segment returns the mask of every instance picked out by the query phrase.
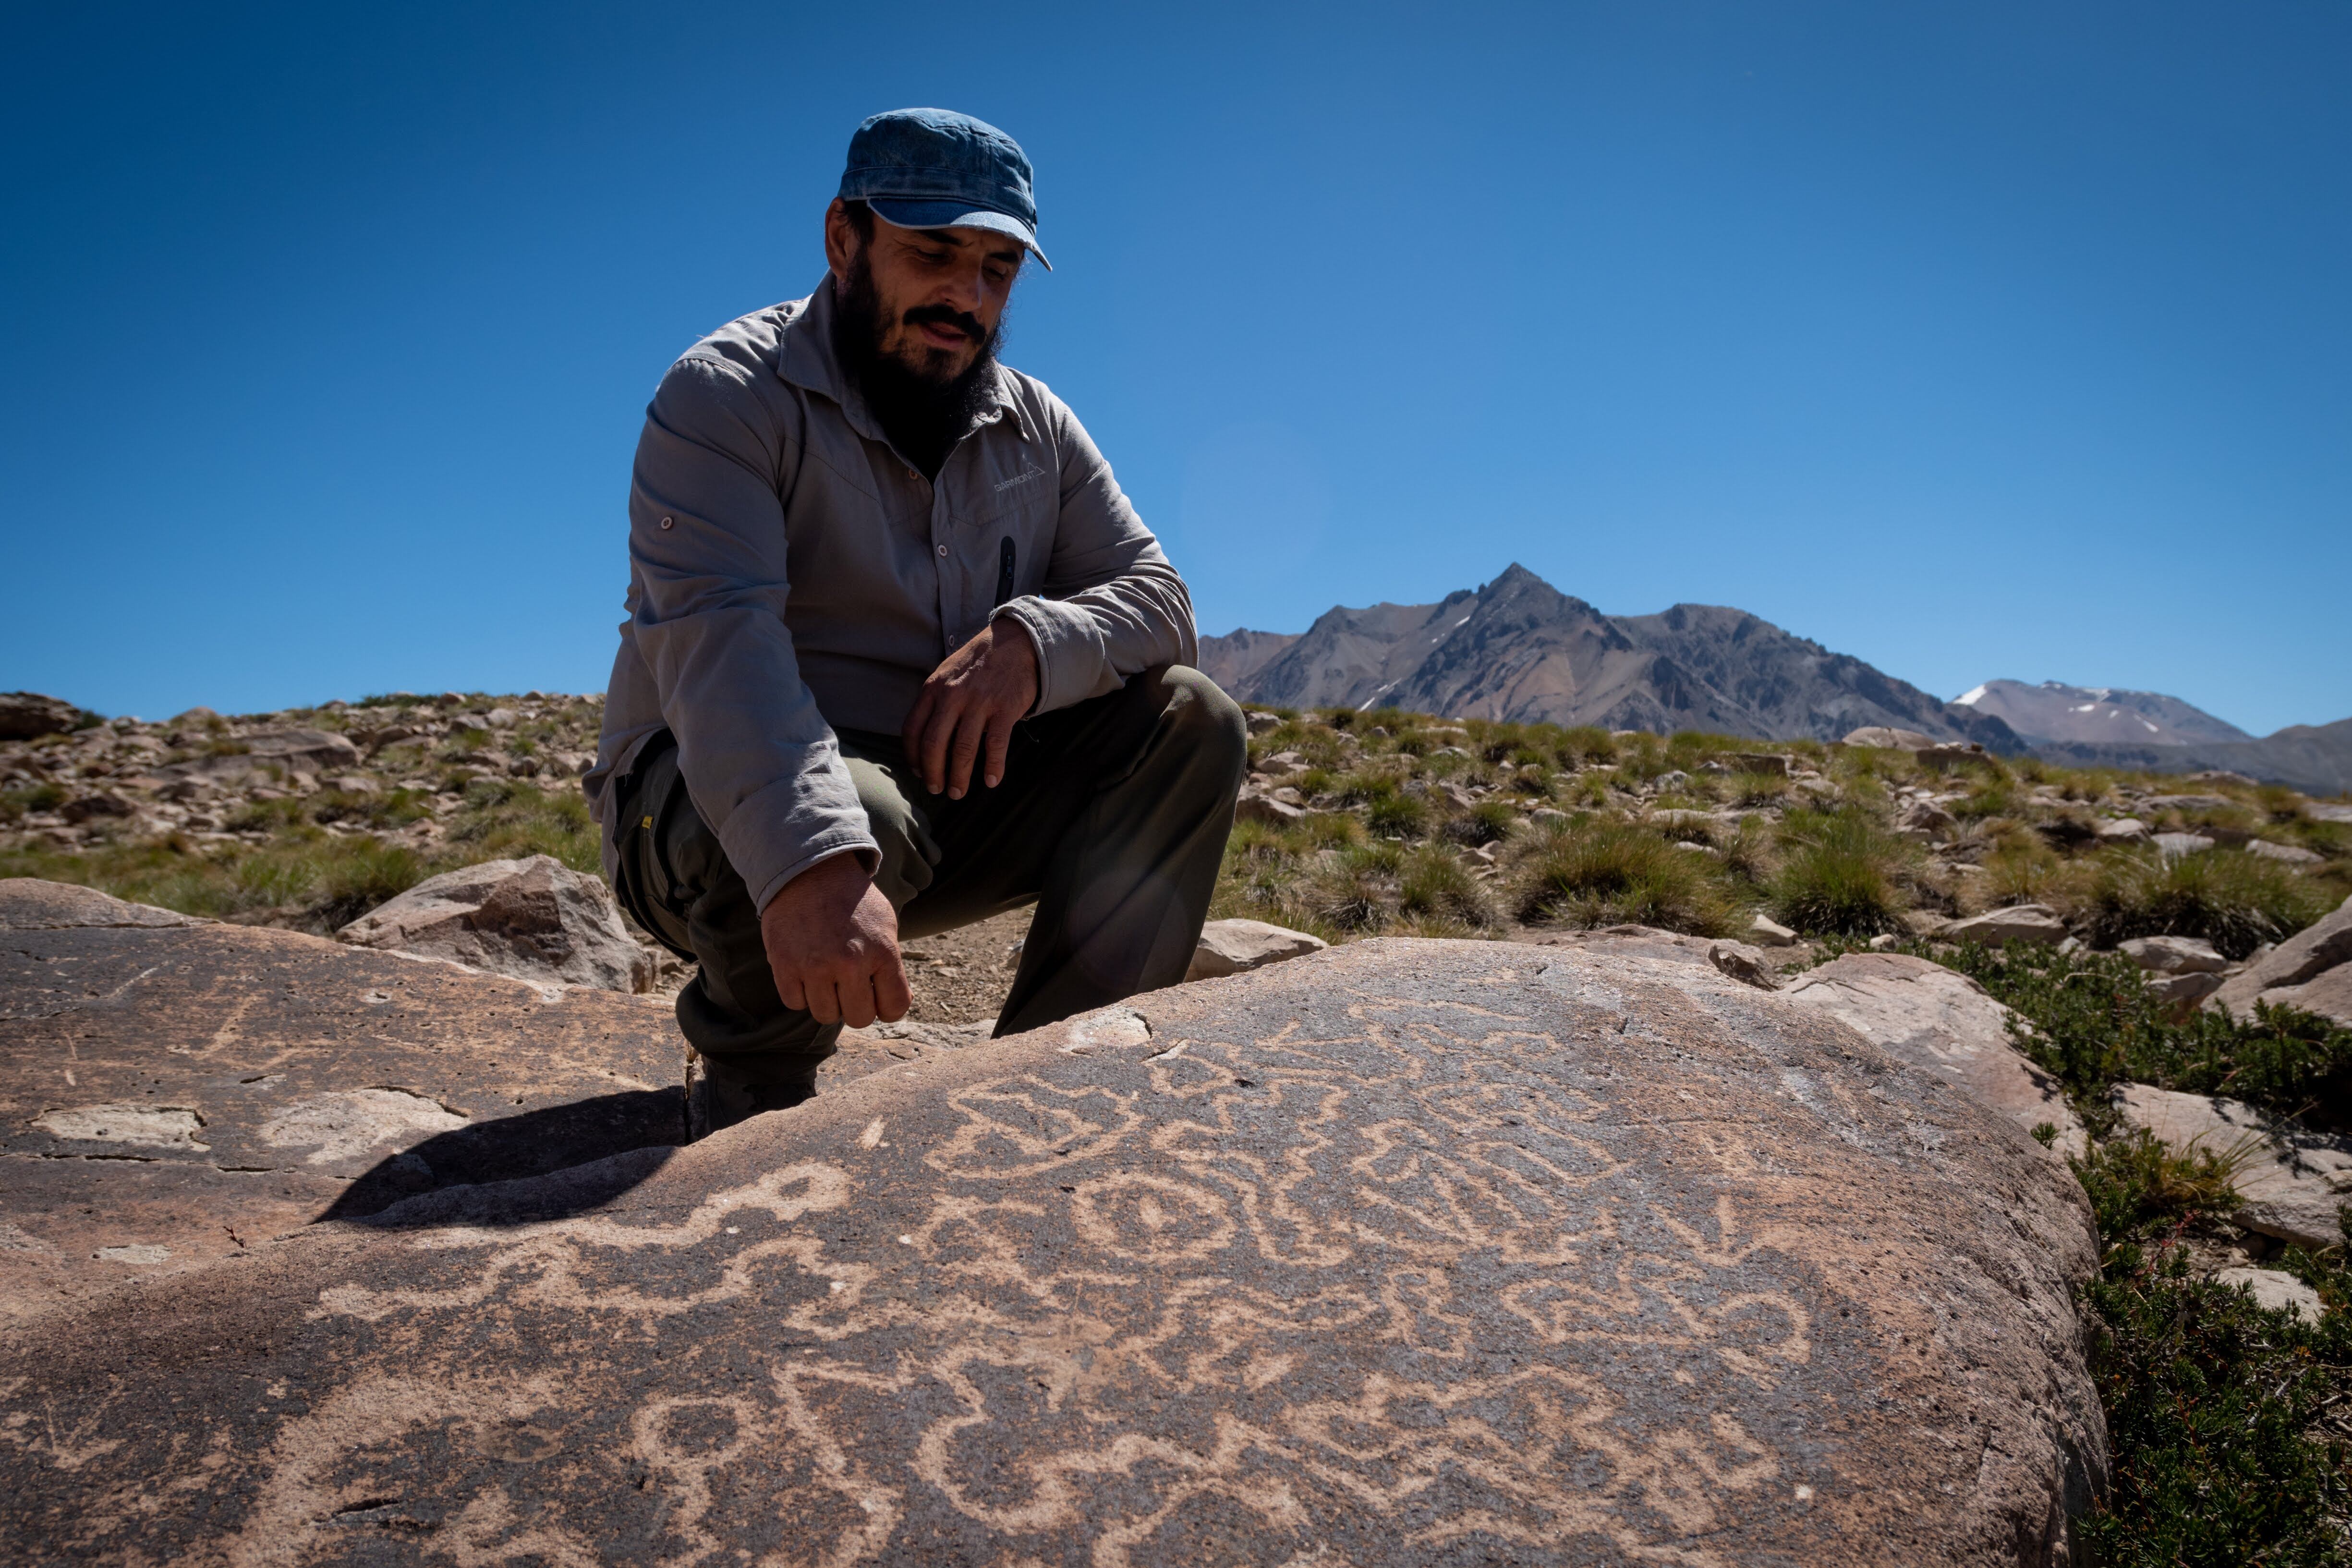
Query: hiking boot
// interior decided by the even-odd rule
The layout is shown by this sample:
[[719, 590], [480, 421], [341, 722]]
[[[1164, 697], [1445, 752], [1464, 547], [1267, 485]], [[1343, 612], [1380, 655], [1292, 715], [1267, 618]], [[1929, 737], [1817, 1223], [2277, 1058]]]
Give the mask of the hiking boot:
[[687, 1142], [695, 1142], [761, 1113], [791, 1108], [814, 1097], [814, 1068], [802, 1064], [710, 1058], [689, 1050], [686, 1083]]

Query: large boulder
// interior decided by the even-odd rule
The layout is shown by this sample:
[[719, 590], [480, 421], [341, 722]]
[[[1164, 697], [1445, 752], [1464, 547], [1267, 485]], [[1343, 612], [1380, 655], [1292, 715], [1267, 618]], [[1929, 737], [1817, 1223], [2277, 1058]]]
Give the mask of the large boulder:
[[541, 984], [569, 984], [638, 994], [653, 988], [653, 960], [628, 934], [614, 897], [600, 877], [573, 871], [549, 855], [488, 861], [427, 879], [337, 931], [339, 940], [352, 944], [440, 959]]
[[11, 1358], [0, 1540], [7, 1553], [121, 1561], [802, 1562], [845, 1564], [1603, 1562], [2051, 1563], [2104, 1473], [2104, 1435], [2069, 1291], [2095, 1262], [2082, 1193], [2010, 1120], [1904, 1066], [1831, 1017], [1685, 960], [1632, 951], [1377, 941], [1152, 994], [1044, 1030], [889, 1068], [677, 1152], [645, 1151], [547, 1178], [425, 1195], [47, 1325]]
[[2242, 1017], [2251, 1017], [2257, 1000], [2278, 1004], [2292, 998], [2266, 994], [2302, 987], [2331, 970], [2352, 961], [2352, 897], [2338, 908], [2269, 952], [2253, 959], [2238, 973], [2230, 977], [2214, 995], [2212, 1003]]
[[222, 750], [159, 769], [160, 775], [169, 778], [206, 778], [221, 782], [259, 773], [322, 774], [358, 767], [363, 759], [358, 747], [346, 736], [330, 731], [299, 728], [257, 731], [227, 742]]
[[136, 1281], [239, 1257], [324, 1215], [362, 1214], [436, 1187], [535, 1174], [681, 1137], [683, 1044], [665, 1004], [576, 989], [551, 1002], [523, 983], [348, 947], [304, 934], [202, 921], [79, 888], [20, 879], [0, 886], [0, 1323], [33, 1318]]
[[1898, 1059], [1942, 1079], [2029, 1131], [2046, 1123], [2058, 1131], [2053, 1148], [2079, 1154], [2084, 1147], [2084, 1133], [2060, 1085], [2017, 1049], [2010, 1026], [2014, 1015], [1972, 979], [1929, 961], [1895, 953], [1852, 953], [1808, 972], [1787, 986], [1790, 999], [1827, 1012]]
[[2337, 1211], [2352, 1194], [2352, 1142], [2278, 1125], [2244, 1102], [2126, 1082], [2112, 1091], [2122, 1125], [2149, 1132], [2177, 1152], [2208, 1152], [2229, 1166], [2242, 1205], [2232, 1217], [2244, 1227], [2263, 1235], [2315, 1248], [2341, 1243]]
[[0, 692], [0, 741], [26, 740], [72, 731], [81, 720], [80, 712], [72, 705], [57, 699], [28, 691]]

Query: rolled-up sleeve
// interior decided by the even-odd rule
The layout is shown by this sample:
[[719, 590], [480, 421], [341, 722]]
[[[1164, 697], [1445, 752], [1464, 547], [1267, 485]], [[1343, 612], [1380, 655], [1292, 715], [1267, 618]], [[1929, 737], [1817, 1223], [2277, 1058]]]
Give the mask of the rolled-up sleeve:
[[1036, 712], [1050, 711], [1117, 690], [1131, 675], [1156, 666], [1198, 660], [1197, 633], [1188, 589], [1116, 481], [1109, 465], [1074, 415], [1055, 398], [1048, 402], [1052, 437], [1060, 459], [1060, 507], [1045, 582], [1040, 593], [1011, 600], [997, 612], [1018, 620], [1037, 647], [1040, 668]]
[[677, 739], [680, 772], [698, 807], [761, 909], [800, 872], [839, 853], [858, 853], [871, 870], [879, 852], [833, 732], [802, 677], [784, 615], [789, 588], [782, 495], [798, 454], [784, 424], [761, 404], [751, 368], [695, 353], [675, 363], [656, 392], [636, 451], [630, 502], [630, 544], [635, 588], [630, 634], [651, 675], [664, 721]]

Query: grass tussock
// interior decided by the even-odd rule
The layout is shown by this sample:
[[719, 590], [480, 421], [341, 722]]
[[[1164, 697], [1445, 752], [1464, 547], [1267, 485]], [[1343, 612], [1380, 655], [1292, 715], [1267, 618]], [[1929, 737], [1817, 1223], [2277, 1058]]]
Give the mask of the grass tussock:
[[1891, 834], [1861, 810], [1793, 812], [1783, 826], [1784, 854], [1769, 889], [1774, 917], [1802, 933], [1864, 937], [1899, 929], [1901, 914], [1908, 904], [1900, 881], [1915, 858], [1914, 847]]
[[2113, 849], [2100, 853], [2067, 899], [2076, 925], [2094, 946], [2105, 947], [2135, 936], [2169, 934], [2204, 938], [2227, 957], [2242, 959], [2265, 942], [2279, 942], [2326, 914], [2338, 900], [2328, 887], [2284, 865], [2233, 848], [2216, 848], [2174, 858], [2150, 849]]
[[1724, 934], [1733, 926], [1733, 907], [1712, 860], [1649, 829], [1628, 824], [1587, 819], [1537, 835], [1511, 870], [1511, 889], [1516, 914], [1526, 923], [1591, 927], [1635, 922], [1707, 936]]

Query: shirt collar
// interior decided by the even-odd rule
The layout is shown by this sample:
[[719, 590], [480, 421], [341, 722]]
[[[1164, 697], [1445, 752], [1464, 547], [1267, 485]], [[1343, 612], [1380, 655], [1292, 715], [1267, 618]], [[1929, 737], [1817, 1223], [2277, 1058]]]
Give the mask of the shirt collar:
[[[776, 373], [784, 381], [829, 398], [841, 407], [851, 426], [866, 438], [887, 443], [887, 439], [836, 356], [832, 331], [835, 309], [832, 275], [828, 272], [783, 327]], [[1010, 374], [1001, 363], [995, 366], [990, 401], [967, 436], [990, 424], [1007, 419], [1022, 440], [1034, 441], [1036, 435], [1010, 384]]]

